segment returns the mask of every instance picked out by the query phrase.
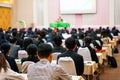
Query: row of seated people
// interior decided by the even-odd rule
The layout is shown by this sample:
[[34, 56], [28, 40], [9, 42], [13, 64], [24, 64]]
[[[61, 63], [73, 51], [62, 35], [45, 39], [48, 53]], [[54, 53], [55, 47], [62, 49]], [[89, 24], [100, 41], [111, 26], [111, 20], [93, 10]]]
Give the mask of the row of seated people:
[[[65, 56], [70, 57], [73, 59], [73, 60], [75, 64], [76, 72], [77, 75], [82, 75], [84, 70], [84, 65], [83, 61], [84, 61], [82, 56], [81, 55], [76, 53], [74, 50], [76, 47], [76, 40], [73, 38], [68, 38], [65, 42], [66, 48], [67, 46], [67, 51], [64, 53], [59, 55], [58, 58], [61, 56], [62, 58], [62, 56], [67, 57]], [[37, 57], [35, 57], [37, 52], [37, 47], [34, 45], [32, 44], [27, 47], [27, 51], [29, 56], [28, 58], [23, 58], [22, 61], [24, 62], [25, 61], [29, 61], [38, 62], [39, 60], [39, 58]], [[10, 46], [7, 44], [2, 44], [1, 47], [1, 51], [5, 54], [4, 55], [8, 56], [6, 57], [11, 57], [7, 55], [9, 55], [9, 53], [8, 53], [10, 49]], [[88, 42], [86, 42], [87, 46], [86, 44], [87, 47], [89, 43], [88, 40], [90, 38], [87, 38], [84, 40]], [[96, 57], [96, 62], [98, 62], [97, 56], [95, 56], [93, 57], [93, 61]], [[4, 53], [5, 52], [7, 47], [9, 47], [9, 49], [6, 50], [8, 51], [7, 54]], [[43, 45], [43, 49], [44, 47], [46, 50], [47, 46], [51, 47], [49, 45], [45, 44], [47, 45], [45, 48]], [[10, 60], [7, 60], [10, 65], [9, 61], [10, 63]], [[94, 50], [94, 49], [91, 48], [91, 50], [95, 51]], [[95, 53], [93, 53], [90, 55], [94, 54], [95, 55]], [[44, 52], [44, 54], [46, 53], [48, 52]], [[10, 66], [10, 67], [14, 67], [12, 66], [14, 65]], [[41, 46], [40, 50], [42, 48]], [[38, 52], [39, 54], [39, 49]], [[31, 78], [33, 78], [32, 76]], [[52, 50], [52, 47], [51, 48]]]
[[[1, 50], [3, 54], [5, 54], [5, 56], [9, 64], [9, 63], [11, 68], [13, 67], [13, 64], [16, 64], [14, 63], [15, 61], [9, 61], [9, 60], [14, 60], [9, 56], [10, 54], [9, 51], [11, 46], [8, 46], [6, 43], [7, 47], [5, 47], [5, 45], [3, 44], [1, 45]], [[32, 41], [30, 39], [25, 42], [24, 42], [24, 44], [28, 44], [29, 45]], [[87, 41], [88, 43], [84, 44], [86, 46], [88, 47], [90, 43], [91, 42]], [[13, 68], [13, 70], [18, 72], [17, 68]], [[72, 41], [69, 42], [69, 44], [72, 44], [72, 46], [74, 46], [74, 44], [72, 44]], [[10, 37], [10, 39], [12, 41], [13, 40], [14, 41], [14, 38]], [[24, 47], [24, 50], [26, 50], [27, 49], [27, 46]], [[92, 51], [94, 51], [94, 49], [91, 48]], [[97, 62], [99, 61], [97, 59], [95, 60]], [[55, 38], [53, 38], [53, 41], [56, 41], [54, 40]], [[68, 51], [68, 48], [65, 50]], [[30, 52], [28, 52], [28, 56]], [[66, 42], [65, 42], [65, 45], [66, 45]], [[94, 54], [91, 54], [91, 55], [94, 55]], [[81, 74], [78, 74], [78, 75], [81, 75]], [[69, 45], [68, 47], [70, 47]], [[15, 49], [14, 47], [13, 49]], [[75, 47], [74, 49], [76, 49]], [[11, 62], [13, 62], [12, 64]], [[16, 70], [14, 70], [14, 69], [16, 69]], [[82, 70], [84, 70], [83, 68]], [[90, 38], [89, 38], [88, 41]], [[72, 40], [72, 39], [69, 39]], [[32, 49], [29, 49], [32, 50]], [[75, 40], [75, 41], [77, 41]], [[27, 42], [29, 42], [27, 43]], [[2, 47], [4, 47], [2, 48]], [[6, 50], [6, 49], [8, 49]], [[71, 49], [70, 50], [71, 51]], [[13, 52], [14, 53], [14, 51]], [[31, 55], [29, 57], [31, 56]], [[91, 56], [91, 57], [93, 57]], [[83, 63], [83, 64], [85, 64]], [[26, 40], [26, 39], [25, 40]], [[66, 40], [67, 41], [67, 40]], [[12, 42], [11, 42], [12, 43]], [[29, 44], [28, 43], [29, 43]], [[66, 46], [67, 47], [67, 46]], [[7, 50], [8, 50], [8, 51]], [[28, 50], [29, 51], [29, 50]], [[54, 51], [54, 50], [53, 50]], [[63, 52], [62, 53], [63, 53]], [[33, 56], [32, 56], [33, 57]], [[95, 57], [94, 57], [95, 58]], [[34, 60], [34, 59], [33, 60]], [[24, 61], [24, 60], [23, 60]], [[26, 61], [26, 60], [25, 60]], [[31, 60], [32, 61], [32, 60]], [[34, 62], [34, 61], [33, 61]], [[15, 65], [16, 66], [16, 65]], [[76, 70], [77, 71], [77, 70]], [[78, 73], [78, 72], [77, 73]], [[82, 72], [83, 73], [83, 72]]]

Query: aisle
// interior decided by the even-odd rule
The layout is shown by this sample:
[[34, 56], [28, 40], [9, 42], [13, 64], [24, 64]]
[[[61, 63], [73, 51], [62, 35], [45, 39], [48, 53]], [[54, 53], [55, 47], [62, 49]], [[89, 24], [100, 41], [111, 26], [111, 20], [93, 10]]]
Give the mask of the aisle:
[[116, 58], [118, 66], [117, 68], [111, 68], [110, 66], [106, 65], [104, 71], [100, 76], [100, 80], [120, 80], [120, 45], [118, 46], [119, 52], [118, 54], [114, 54], [115, 59]]

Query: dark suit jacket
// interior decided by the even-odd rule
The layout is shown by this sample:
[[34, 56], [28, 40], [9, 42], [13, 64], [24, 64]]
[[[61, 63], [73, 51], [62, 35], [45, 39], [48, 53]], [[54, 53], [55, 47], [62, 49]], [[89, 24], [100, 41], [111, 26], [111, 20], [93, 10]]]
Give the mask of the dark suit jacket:
[[9, 64], [12, 70], [16, 72], [19, 72], [17, 65], [14, 58], [9, 56], [5, 56], [5, 57]]
[[90, 51], [91, 55], [92, 61], [96, 61], [94, 62], [98, 63], [98, 58], [94, 49], [89, 46], [87, 46]]
[[58, 55], [57, 60], [57, 62], [59, 58], [62, 57], [71, 57], [73, 60], [74, 61], [77, 74], [78, 75], [82, 75], [84, 71], [84, 64], [83, 57], [75, 52], [73, 51], [67, 50], [69, 51], [67, 51], [62, 54]]
[[53, 52], [58, 52], [62, 53], [66, 51], [66, 49], [61, 46], [56, 46], [53, 48]]

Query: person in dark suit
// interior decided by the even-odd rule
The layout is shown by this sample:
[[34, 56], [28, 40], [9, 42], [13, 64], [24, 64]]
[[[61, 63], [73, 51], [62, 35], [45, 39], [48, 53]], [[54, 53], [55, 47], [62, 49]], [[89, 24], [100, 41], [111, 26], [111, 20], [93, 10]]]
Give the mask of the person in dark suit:
[[83, 57], [75, 52], [74, 50], [75, 50], [77, 43], [76, 45], [76, 40], [73, 38], [71, 37], [65, 40], [65, 45], [67, 49], [67, 51], [62, 54], [58, 55], [57, 60], [58, 61], [60, 57], [71, 57], [73, 60], [75, 64], [76, 71], [77, 75], [82, 75], [84, 71], [84, 64]]
[[92, 61], [96, 61], [94, 62], [98, 63], [98, 59], [96, 54], [95, 49], [93, 49], [90, 45], [92, 41], [91, 37], [90, 36], [86, 36], [84, 40], [84, 47], [88, 47], [88, 49], [89, 49]]
[[19, 72], [17, 65], [14, 58], [7, 55], [11, 54], [10, 53], [10, 45], [8, 43], [4, 43], [2, 44], [1, 45], [1, 51], [4, 55], [10, 66], [10, 68], [16, 72]]
[[58, 52], [62, 53], [66, 51], [66, 50], [67, 49], [63, 48], [62, 43], [62, 38], [59, 36], [55, 36], [53, 39], [54, 45], [55, 45], [53, 49], [53, 52]]

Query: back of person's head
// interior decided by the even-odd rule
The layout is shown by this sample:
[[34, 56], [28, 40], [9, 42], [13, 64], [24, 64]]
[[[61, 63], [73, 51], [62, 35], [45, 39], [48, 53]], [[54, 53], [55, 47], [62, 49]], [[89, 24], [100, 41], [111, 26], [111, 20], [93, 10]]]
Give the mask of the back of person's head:
[[17, 42], [17, 38], [15, 37], [10, 37], [9, 40], [10, 43], [14, 43]]
[[43, 43], [39, 45], [38, 46], [38, 56], [41, 58], [48, 58], [52, 52], [52, 47], [48, 44]]
[[92, 41], [92, 38], [90, 36], [86, 36], [84, 39], [84, 44], [85, 46], [89, 46]]
[[3, 54], [0, 52], [0, 73], [3, 68], [5, 72], [7, 71], [7, 67], [8, 67], [6, 60]]
[[37, 53], [37, 46], [35, 44], [32, 44], [28, 45], [28, 46], [26, 50], [27, 52], [30, 57], [34, 57]]
[[1, 48], [0, 46], [1, 52], [5, 55], [9, 55], [6, 53], [8, 53], [10, 49], [10, 45], [8, 43], [5, 43], [1, 44]]
[[66, 48], [70, 49], [68, 50], [73, 50], [75, 48], [76, 44], [76, 40], [74, 38], [70, 37], [65, 40], [65, 44]]
[[23, 46], [25, 50], [29, 44], [33, 44], [33, 42], [31, 38], [27, 38], [25, 40], [24, 38]]
[[59, 36], [55, 36], [53, 39], [53, 40], [55, 44], [55, 45], [60, 46], [62, 43], [62, 38]]

